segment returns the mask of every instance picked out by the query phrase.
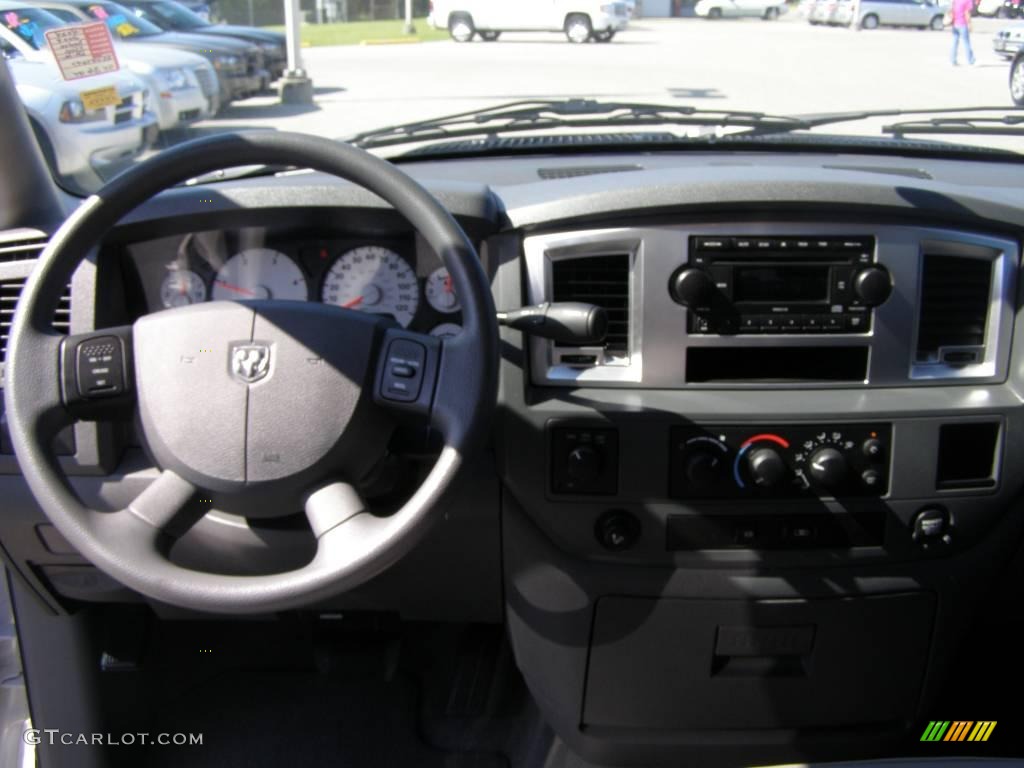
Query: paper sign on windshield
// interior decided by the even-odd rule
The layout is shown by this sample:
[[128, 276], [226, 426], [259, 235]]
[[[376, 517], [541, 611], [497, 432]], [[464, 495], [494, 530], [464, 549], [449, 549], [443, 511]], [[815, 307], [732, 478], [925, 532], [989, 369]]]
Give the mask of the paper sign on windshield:
[[116, 71], [119, 67], [111, 36], [103, 21], [85, 24], [51, 29], [45, 32], [48, 45], [54, 55], [64, 80], [74, 80]]

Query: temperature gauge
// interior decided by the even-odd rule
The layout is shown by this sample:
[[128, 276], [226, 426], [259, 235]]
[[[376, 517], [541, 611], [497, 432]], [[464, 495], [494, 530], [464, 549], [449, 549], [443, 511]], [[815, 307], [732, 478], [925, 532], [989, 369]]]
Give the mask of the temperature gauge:
[[446, 268], [440, 267], [432, 272], [425, 283], [425, 294], [430, 306], [440, 313], [448, 314], [460, 311], [460, 305], [452, 284], [452, 278]]
[[192, 270], [177, 269], [169, 272], [164, 279], [160, 288], [160, 297], [164, 308], [175, 308], [203, 302], [207, 299], [207, 290], [204, 280]]

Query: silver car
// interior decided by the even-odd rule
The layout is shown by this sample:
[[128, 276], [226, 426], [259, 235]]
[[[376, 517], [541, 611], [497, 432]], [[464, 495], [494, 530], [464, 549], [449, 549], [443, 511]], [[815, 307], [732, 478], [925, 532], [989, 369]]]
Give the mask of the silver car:
[[829, 22], [843, 26], [855, 25], [862, 29], [870, 30], [883, 26], [894, 26], [915, 27], [923, 29], [942, 30], [944, 25], [943, 18], [949, 6], [948, 2], [939, 2], [935, 0], [861, 0], [858, 9], [855, 0], [838, 0]]

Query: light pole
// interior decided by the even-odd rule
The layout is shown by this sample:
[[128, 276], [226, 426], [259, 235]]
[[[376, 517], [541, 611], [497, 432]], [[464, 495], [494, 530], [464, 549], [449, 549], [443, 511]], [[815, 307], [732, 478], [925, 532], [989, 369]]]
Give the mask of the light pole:
[[282, 103], [308, 104], [313, 102], [313, 84], [302, 66], [301, 53], [300, 22], [301, 18], [299, 0], [284, 0], [285, 6], [286, 39], [287, 49], [287, 69], [280, 80], [280, 99]]
[[410, 35], [415, 33], [416, 31], [413, 21], [413, 0], [405, 0], [405, 15], [404, 34]]

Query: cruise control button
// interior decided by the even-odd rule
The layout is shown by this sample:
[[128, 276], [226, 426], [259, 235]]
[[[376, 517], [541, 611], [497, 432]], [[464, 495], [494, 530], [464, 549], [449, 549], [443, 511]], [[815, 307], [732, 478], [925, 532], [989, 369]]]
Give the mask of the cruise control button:
[[109, 397], [118, 395], [124, 392], [123, 352], [120, 339], [114, 336], [102, 336], [88, 339], [80, 343], [76, 350], [76, 375], [79, 395], [83, 397]]

